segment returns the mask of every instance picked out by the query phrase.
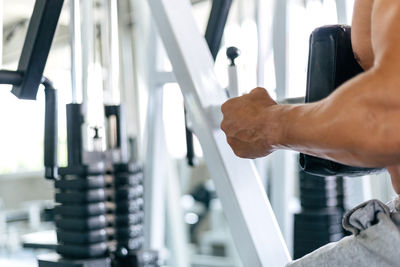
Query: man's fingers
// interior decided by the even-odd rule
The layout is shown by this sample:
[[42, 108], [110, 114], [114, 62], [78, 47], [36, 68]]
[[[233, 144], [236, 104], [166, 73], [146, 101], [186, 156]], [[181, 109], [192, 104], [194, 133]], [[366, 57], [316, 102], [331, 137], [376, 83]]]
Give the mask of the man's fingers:
[[227, 137], [227, 141], [228, 143], [231, 147], [235, 155], [242, 158], [246, 158], [248, 156], [247, 153], [244, 152], [249, 149], [249, 144], [242, 142], [239, 140], [235, 138], [229, 137]]

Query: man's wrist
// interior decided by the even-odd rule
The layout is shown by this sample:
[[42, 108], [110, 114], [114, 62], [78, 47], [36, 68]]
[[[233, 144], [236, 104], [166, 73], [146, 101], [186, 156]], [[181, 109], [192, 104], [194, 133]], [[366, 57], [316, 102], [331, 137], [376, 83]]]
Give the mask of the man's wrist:
[[289, 119], [294, 115], [291, 114], [292, 105], [279, 105], [279, 104], [270, 107], [267, 113], [267, 120], [272, 123], [267, 126], [272, 128], [267, 130], [272, 132], [270, 136], [271, 146], [274, 150], [286, 148], [288, 138], [287, 135], [290, 128], [290, 123]]
[[295, 105], [276, 105], [273, 110], [272, 115], [276, 125], [277, 133], [273, 141], [272, 147], [275, 149], [294, 149], [305, 146], [308, 141], [311, 128], [312, 126], [315, 130], [316, 125], [313, 126], [310, 122], [312, 118], [309, 115], [311, 111], [309, 110], [313, 108], [313, 104], [301, 104]]

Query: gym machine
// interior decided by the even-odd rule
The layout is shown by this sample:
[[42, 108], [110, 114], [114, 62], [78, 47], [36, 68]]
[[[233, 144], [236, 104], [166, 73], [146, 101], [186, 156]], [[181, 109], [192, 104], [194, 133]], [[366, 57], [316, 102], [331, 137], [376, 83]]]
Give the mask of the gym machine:
[[[42, 77], [45, 64], [63, 2], [62, 0], [37, 0], [25, 44], [18, 71], [0, 71], [0, 82], [14, 85], [13, 94], [22, 99], [35, 99], [38, 87], [41, 82], [47, 91], [46, 95], [45, 160], [47, 178], [54, 179], [57, 190], [56, 201], [61, 204], [57, 207], [57, 226], [60, 243], [57, 249], [60, 255], [70, 258], [44, 259], [39, 261], [40, 266], [110, 266], [113, 261], [118, 266], [126, 266], [127, 262], [144, 265], [143, 260], [151, 261], [148, 266], [157, 266], [157, 253], [141, 251], [140, 230], [140, 202], [141, 170], [139, 165], [128, 162], [123, 162], [111, 152], [121, 148], [117, 138], [115, 147], [108, 148], [108, 151], [83, 151], [81, 129], [84, 116], [84, 108], [79, 104], [70, 104], [67, 108], [68, 120], [68, 166], [59, 170], [60, 176], [59, 180], [56, 154], [57, 148], [56, 95], [50, 81]], [[172, 0], [149, 0], [155, 19], [186, 101], [189, 105], [188, 114], [204, 150], [206, 159], [223, 205], [240, 254], [244, 263], [249, 266], [282, 266], [291, 260], [266, 195], [262, 187], [252, 161], [239, 159], [232, 154], [219, 127], [220, 116], [218, 107], [227, 99], [224, 90], [220, 88], [214, 75], [212, 57], [190, 14], [190, 5], [184, 1]], [[113, 121], [122, 123], [117, 107], [106, 107], [106, 117], [114, 117]], [[92, 142], [97, 142], [101, 138], [96, 128]], [[260, 229], [266, 230], [261, 235]], [[128, 210], [130, 216], [125, 216]]]
[[37, 0], [32, 14], [17, 71], [0, 70], [0, 83], [13, 85], [12, 93], [20, 99], [34, 100], [41, 83], [45, 88], [45, 135], [44, 150], [45, 178], [53, 180], [56, 190], [55, 201], [60, 204], [55, 207], [55, 219], [58, 243], [56, 247], [58, 254], [44, 255], [39, 260], [39, 267], [56, 266], [70, 267], [87, 266], [105, 267], [110, 266], [158, 266], [158, 252], [141, 250], [143, 242], [143, 172], [140, 163], [125, 161], [122, 155], [125, 136], [122, 135], [123, 112], [121, 106], [104, 106], [105, 118], [108, 128], [106, 132], [116, 140], [110, 140], [107, 150], [102, 151], [98, 128], [94, 129], [93, 145], [95, 151], [83, 151], [82, 125], [85, 117], [83, 104], [67, 104], [68, 167], [58, 168], [57, 161], [58, 124], [57, 119], [57, 92], [50, 81], [42, 76], [53, 39], [64, 0]]
[[[283, 240], [267, 197], [262, 187], [252, 161], [236, 158], [227, 145], [223, 134], [219, 128], [221, 117], [219, 107], [227, 98], [223, 89], [219, 86], [214, 74], [212, 64], [212, 55], [208, 52], [205, 41], [200, 35], [190, 14], [190, 7], [185, 1], [171, 0], [148, 0], [161, 37], [175, 73], [176, 77], [188, 106], [188, 115], [192, 122], [194, 131], [198, 137], [203, 149], [206, 161], [215, 184], [218, 196], [221, 200], [234, 240], [243, 263], [249, 266], [283, 266], [290, 261], [286, 246]], [[314, 39], [321, 42], [315, 47], [312, 43], [310, 55], [310, 64], [316, 60], [326, 60], [322, 68], [310, 66], [309, 71], [306, 101], [315, 101], [326, 96], [346, 80], [357, 74], [354, 64], [346, 62], [349, 58], [354, 60], [349, 53], [350, 29], [339, 25], [332, 31], [320, 30], [323, 36]], [[341, 165], [333, 162], [320, 159], [313, 161], [308, 156], [302, 155], [300, 162], [304, 171], [321, 176], [336, 176], [361, 175], [379, 171], [379, 169], [359, 168]], [[327, 221], [335, 220], [333, 227], [338, 227], [343, 211], [343, 196], [335, 196], [335, 203], [320, 208], [335, 208], [341, 211], [330, 216], [325, 216]], [[337, 187], [335, 193], [341, 193], [343, 185], [341, 178], [314, 178], [317, 183], [322, 183], [322, 189], [328, 184]], [[314, 99], [310, 97], [312, 83], [316, 91], [315, 83], [321, 82], [318, 78], [314, 80], [319, 74], [322, 78], [326, 94]], [[314, 208], [304, 199], [303, 208], [309, 209]], [[297, 103], [300, 99], [285, 99], [285, 103]], [[329, 191], [320, 191], [325, 199]], [[333, 73], [336, 75], [333, 80], [328, 77]], [[336, 240], [341, 238], [335, 235]]]

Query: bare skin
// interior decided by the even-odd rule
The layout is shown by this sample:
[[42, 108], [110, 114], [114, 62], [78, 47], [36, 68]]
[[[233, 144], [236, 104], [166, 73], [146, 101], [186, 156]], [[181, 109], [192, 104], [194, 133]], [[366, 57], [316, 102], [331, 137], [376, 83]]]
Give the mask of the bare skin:
[[344, 84], [326, 99], [311, 104], [291, 105], [277, 105], [264, 88], [256, 88], [249, 94], [228, 101], [221, 107], [224, 117], [221, 126], [226, 135], [228, 142], [237, 156], [245, 158], [253, 158], [265, 156], [279, 149], [289, 149], [355, 166], [372, 167], [387, 167], [391, 175], [393, 186], [396, 192], [400, 193], [400, 79], [399, 73], [400, 67], [400, 0], [356, 0], [353, 17], [352, 30], [353, 51], [365, 72]]

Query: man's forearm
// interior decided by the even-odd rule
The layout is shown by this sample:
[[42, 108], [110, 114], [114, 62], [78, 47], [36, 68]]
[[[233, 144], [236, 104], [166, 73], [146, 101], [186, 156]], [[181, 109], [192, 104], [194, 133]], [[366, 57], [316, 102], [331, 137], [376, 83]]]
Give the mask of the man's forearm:
[[400, 96], [396, 80], [390, 72], [383, 69], [375, 68], [359, 76], [340, 87], [329, 97], [321, 101], [309, 104], [299, 105], [286, 105], [276, 106], [274, 113], [281, 131], [274, 147], [290, 149], [343, 163], [357, 166], [380, 167], [396, 164], [400, 161], [400, 104]]

